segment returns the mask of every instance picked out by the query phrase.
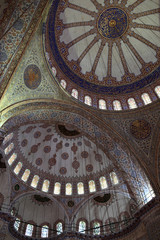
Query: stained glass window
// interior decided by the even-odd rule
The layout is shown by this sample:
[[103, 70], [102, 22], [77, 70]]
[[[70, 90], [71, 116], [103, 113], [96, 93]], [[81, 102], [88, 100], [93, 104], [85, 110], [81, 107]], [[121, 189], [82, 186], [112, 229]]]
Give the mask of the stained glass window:
[[14, 172], [17, 176], [18, 175], [22, 167], [22, 163], [20, 161], [16, 166], [14, 170]]
[[134, 98], [129, 98], [128, 100], [128, 104], [130, 109], [133, 109], [137, 108], [137, 105]]
[[44, 192], [48, 192], [49, 188], [50, 182], [49, 180], [44, 180], [42, 187], [42, 191]]
[[57, 72], [55, 67], [52, 67], [52, 71], [54, 76], [56, 76]]
[[92, 100], [90, 96], [85, 96], [85, 104], [89, 105], [90, 107], [92, 104]]
[[160, 98], [160, 86], [156, 86], [155, 89], [155, 91], [159, 98]]
[[85, 235], [86, 227], [86, 222], [84, 221], [80, 221], [79, 223], [79, 227], [78, 231], [81, 233], [84, 233]]
[[66, 81], [62, 79], [60, 82], [61, 85], [65, 90], [67, 85], [66, 82]]
[[6, 155], [8, 155], [14, 147], [14, 144], [12, 142], [7, 148], [6, 147], [4, 151]]
[[49, 227], [46, 225], [45, 224], [42, 228], [41, 233], [41, 237], [44, 238], [48, 238], [49, 232]]
[[26, 230], [25, 233], [26, 236], [32, 236], [34, 226], [30, 224], [27, 224]]
[[18, 230], [20, 226], [20, 219], [18, 218], [17, 217], [14, 223], [14, 227], [18, 232]]
[[15, 160], [17, 158], [17, 154], [15, 153], [13, 153], [9, 159], [8, 162], [9, 165], [13, 165], [12, 164]]
[[71, 183], [67, 183], [66, 186], [66, 195], [72, 195], [72, 184]]
[[60, 222], [56, 224], [56, 227], [57, 235], [61, 234], [63, 231], [63, 224]]
[[121, 218], [123, 225], [127, 226], [128, 224], [129, 215], [128, 217], [126, 214], [122, 214]]
[[150, 104], [152, 102], [150, 97], [148, 93], [143, 93], [141, 96], [143, 101], [145, 105]]
[[106, 189], [108, 187], [106, 179], [103, 175], [100, 179], [101, 190], [102, 189]]
[[36, 188], [38, 184], [39, 180], [39, 176], [37, 175], [35, 175], [32, 180], [31, 185], [32, 187]]
[[93, 235], [100, 235], [100, 223], [98, 222], [94, 222], [93, 225]]
[[110, 229], [111, 233], [115, 233], [116, 228], [116, 224], [114, 223], [110, 223]]
[[[109, 218], [106, 222], [106, 231], [108, 234], [113, 233], [115, 232], [116, 224], [114, 223], [118, 221], [117, 220], [113, 218]], [[118, 225], [119, 227], [119, 224]]]
[[105, 110], [106, 108], [106, 101], [102, 99], [100, 99], [99, 102], [99, 108]]
[[78, 99], [78, 91], [76, 89], [72, 89], [71, 95], [75, 98]]
[[113, 101], [113, 106], [114, 110], [118, 111], [123, 109], [122, 108], [120, 101], [116, 100]]
[[113, 185], [115, 185], [119, 183], [118, 177], [117, 176], [115, 172], [111, 172], [110, 175], [111, 181]]
[[77, 184], [78, 194], [84, 194], [84, 186], [82, 182], [80, 182]]
[[147, 179], [146, 182], [147, 186], [144, 190], [144, 197], [143, 195], [144, 201], [143, 199], [144, 204], [145, 204], [152, 200], [155, 196], [154, 190], [153, 189], [149, 181]]
[[92, 180], [90, 180], [89, 183], [89, 190], [91, 193], [96, 191], [95, 182]]
[[54, 194], [59, 195], [60, 193], [61, 188], [61, 184], [58, 182], [56, 182], [54, 188]]
[[27, 182], [28, 179], [30, 174], [30, 170], [28, 169], [26, 169], [22, 177], [22, 180], [25, 182]]
[[10, 140], [13, 138], [13, 133], [11, 133], [7, 135], [4, 139], [3, 144], [5, 144]]

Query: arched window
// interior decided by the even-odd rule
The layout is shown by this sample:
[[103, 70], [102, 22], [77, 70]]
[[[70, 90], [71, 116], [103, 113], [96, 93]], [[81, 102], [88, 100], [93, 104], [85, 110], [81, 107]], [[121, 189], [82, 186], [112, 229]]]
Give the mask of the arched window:
[[106, 101], [102, 99], [100, 99], [99, 102], [99, 109], [101, 109], [105, 110], [106, 108]]
[[22, 163], [20, 161], [16, 166], [14, 170], [14, 172], [17, 176], [18, 175], [22, 167]]
[[155, 89], [155, 91], [158, 97], [160, 98], [160, 86], [156, 86]]
[[58, 222], [56, 225], [57, 236], [58, 235], [60, 235], [63, 231], [63, 226], [62, 222]]
[[75, 98], [78, 99], [78, 91], [76, 89], [72, 89], [71, 95]]
[[42, 191], [44, 192], [48, 192], [49, 188], [50, 182], [49, 180], [44, 180], [42, 187]]
[[36, 188], [38, 184], [39, 180], [39, 176], [37, 175], [35, 175], [32, 180], [31, 185], [32, 187]]
[[144, 189], [143, 199], [144, 197], [143, 202], [145, 204], [152, 200], [155, 196], [154, 190], [153, 189], [149, 181], [147, 180], [146, 179], [147, 188]]
[[143, 93], [141, 96], [143, 101], [145, 105], [150, 104], [152, 102], [150, 97], [148, 93]]
[[5, 144], [10, 140], [13, 138], [13, 133], [11, 133], [7, 135], [4, 139], [3, 144]]
[[72, 195], [72, 184], [71, 183], [67, 183], [66, 186], [66, 195]]
[[28, 169], [27, 168], [23, 174], [22, 179], [24, 182], [27, 182], [28, 179], [30, 174], [30, 170]]
[[15, 214], [15, 212], [12, 208], [11, 213], [11, 215], [14, 216]]
[[65, 89], [66, 89], [67, 84], [65, 80], [62, 79], [60, 82], [61, 86]]
[[14, 223], [14, 227], [18, 232], [20, 225], [20, 219], [18, 218], [17, 217]]
[[120, 220], [122, 221], [122, 225], [127, 226], [128, 226], [129, 220], [129, 214], [126, 212], [124, 212], [120, 214]]
[[128, 104], [130, 109], [133, 109], [137, 108], [137, 105], [134, 98], [129, 98], [128, 100]]
[[113, 101], [113, 106], [114, 110], [118, 111], [123, 109], [122, 108], [120, 101], [116, 100]]
[[95, 192], [96, 191], [95, 182], [92, 180], [90, 180], [89, 183], [89, 189], [90, 193]]
[[132, 216], [134, 215], [137, 210], [137, 206], [135, 204], [131, 204], [130, 207], [130, 212]]
[[98, 222], [94, 222], [93, 225], [93, 235], [100, 235], [100, 223]]
[[43, 225], [45, 226], [42, 226], [41, 233], [41, 237], [44, 238], [48, 238], [49, 234], [49, 227], [47, 225]]
[[110, 229], [111, 233], [115, 233], [116, 231], [116, 223], [110, 223]]
[[113, 185], [115, 185], [119, 183], [118, 177], [117, 176], [115, 172], [111, 172], [110, 175], [111, 181]]
[[86, 104], [90, 106], [92, 105], [92, 100], [90, 96], [85, 96], [85, 102], [84, 100], [85, 104]]
[[14, 144], [12, 143], [11, 142], [7, 148], [6, 147], [4, 151], [6, 155], [8, 155], [14, 147]]
[[117, 226], [117, 220], [114, 218], [110, 218], [106, 221], [105, 226], [106, 224], [106, 230], [107, 234], [114, 233], [115, 233], [116, 229], [118, 228], [119, 224]]
[[84, 186], [82, 182], [79, 182], [77, 185], [78, 194], [81, 195], [79, 194], [84, 194]]
[[85, 221], [81, 221], [79, 222], [79, 226], [78, 230], [80, 233], [84, 233], [85, 235], [86, 227], [86, 222]]
[[100, 179], [100, 183], [101, 187], [102, 190], [107, 188], [108, 187], [106, 179], [103, 175]]
[[15, 160], [17, 158], [17, 154], [15, 153], [13, 153], [9, 159], [8, 162], [9, 165], [13, 165], [12, 164]]
[[54, 194], [59, 195], [61, 190], [61, 184], [58, 182], [56, 182], [54, 186]]
[[57, 72], [55, 67], [52, 67], [52, 72], [55, 77], [57, 73]]
[[25, 233], [26, 236], [32, 236], [34, 226], [31, 224], [27, 224], [26, 230]]

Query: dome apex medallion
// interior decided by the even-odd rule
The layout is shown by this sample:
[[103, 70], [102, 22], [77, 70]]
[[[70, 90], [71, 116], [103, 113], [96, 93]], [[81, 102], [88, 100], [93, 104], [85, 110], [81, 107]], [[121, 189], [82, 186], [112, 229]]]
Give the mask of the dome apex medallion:
[[128, 27], [128, 17], [126, 13], [121, 9], [116, 7], [112, 7], [104, 10], [99, 16], [97, 20], [97, 29], [101, 36], [106, 38], [113, 39], [120, 37], [125, 33]]

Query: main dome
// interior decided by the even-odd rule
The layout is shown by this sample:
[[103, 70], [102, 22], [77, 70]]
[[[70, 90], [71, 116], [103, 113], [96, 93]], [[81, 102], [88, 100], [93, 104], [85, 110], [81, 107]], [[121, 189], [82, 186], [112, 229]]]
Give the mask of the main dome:
[[84, 0], [80, 1], [76, 0], [60, 0], [53, 1], [47, 21], [46, 41], [46, 46], [47, 58], [56, 78], [60, 82], [63, 78], [67, 83], [67, 89], [70, 94], [72, 89], [77, 89], [82, 99], [86, 94], [94, 99], [103, 98], [107, 101], [107, 98], [115, 98], [115, 96], [132, 97], [137, 91], [141, 92], [144, 87], [146, 92], [148, 87], [158, 81], [160, 73], [159, 68], [159, 49], [160, 45], [159, 9], [159, 5], [158, 0], [154, 2], [150, 0], [139, 1], [131, 0], [126, 1]]

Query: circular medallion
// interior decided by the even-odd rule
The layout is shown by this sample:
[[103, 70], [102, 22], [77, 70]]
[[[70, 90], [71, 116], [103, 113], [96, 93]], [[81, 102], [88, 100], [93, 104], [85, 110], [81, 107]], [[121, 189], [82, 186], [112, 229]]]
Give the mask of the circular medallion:
[[24, 147], [26, 147], [28, 143], [28, 141], [29, 140], [25, 139], [21, 142], [21, 146]]
[[36, 65], [32, 64], [30, 65], [28, 65], [24, 72], [24, 82], [26, 86], [30, 89], [34, 90], [35, 89], [40, 85], [41, 81], [41, 74], [40, 70]]
[[54, 155], [52, 159], [51, 157], [48, 161], [48, 163], [51, 167], [55, 165], [56, 165], [57, 160], [56, 162], [56, 156]]
[[142, 140], [146, 138], [150, 135], [151, 131], [151, 127], [149, 123], [145, 120], [136, 120], [132, 122], [130, 128], [131, 134], [136, 138]]
[[49, 146], [45, 146], [44, 148], [44, 152], [47, 153], [49, 153], [51, 151], [51, 147]]
[[61, 167], [63, 168], [60, 168], [59, 173], [63, 175], [65, 175], [67, 173], [67, 169], [65, 167]]
[[65, 143], [65, 147], [69, 147], [69, 143]]
[[70, 155], [66, 152], [65, 152], [61, 154], [61, 157], [63, 160], [67, 160], [69, 156]]
[[31, 148], [31, 153], [36, 153], [38, 150], [38, 145], [33, 145]]
[[114, 39], [123, 35], [126, 31], [128, 23], [126, 13], [122, 10], [118, 8], [109, 8], [102, 12], [99, 17], [97, 22], [97, 26], [98, 30], [101, 35], [102, 36], [106, 38]]
[[82, 153], [81, 151], [81, 157], [84, 158], [88, 158], [88, 154], [89, 155], [87, 151], [83, 151]]
[[102, 155], [97, 153], [95, 153], [95, 160], [98, 162], [102, 163]]
[[37, 158], [36, 161], [36, 165], [39, 166], [42, 164], [43, 160], [41, 158]]
[[34, 138], [39, 138], [41, 136], [41, 132], [40, 131], [36, 131], [34, 134]]
[[88, 164], [86, 167], [86, 171], [88, 172], [92, 172], [93, 170], [93, 165], [92, 164]]

